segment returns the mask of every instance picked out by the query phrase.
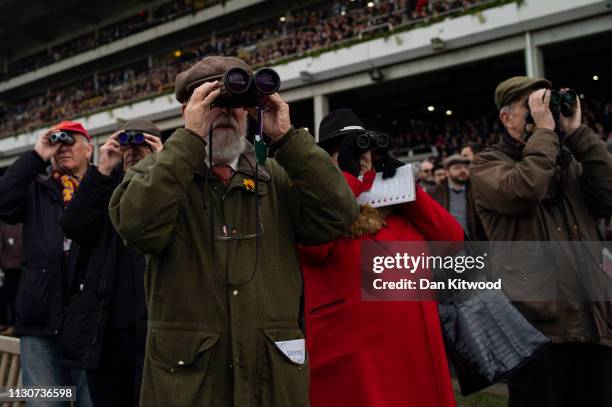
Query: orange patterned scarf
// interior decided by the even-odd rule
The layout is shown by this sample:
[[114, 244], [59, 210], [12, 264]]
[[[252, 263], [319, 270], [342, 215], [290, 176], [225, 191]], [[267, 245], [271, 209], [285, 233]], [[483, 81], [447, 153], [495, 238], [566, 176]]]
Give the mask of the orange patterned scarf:
[[53, 172], [53, 176], [62, 188], [62, 192], [64, 205], [66, 207], [71, 200], [75, 192], [79, 185], [81, 179], [72, 175], [61, 174], [57, 172]]

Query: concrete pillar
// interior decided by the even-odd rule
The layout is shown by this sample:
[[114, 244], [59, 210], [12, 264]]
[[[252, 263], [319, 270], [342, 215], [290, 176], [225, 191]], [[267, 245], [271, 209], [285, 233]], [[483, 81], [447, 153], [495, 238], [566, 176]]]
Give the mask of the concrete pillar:
[[315, 136], [315, 141], [318, 142], [319, 138], [318, 131], [319, 125], [322, 120], [329, 112], [329, 100], [328, 96], [324, 95], [318, 95], [313, 98], [314, 106], [314, 131], [312, 132]]
[[532, 77], [543, 78], [545, 77], [544, 64], [544, 60], [542, 52], [540, 48], [533, 44], [532, 36], [531, 32], [525, 32], [525, 60], [526, 72], [527, 76]]

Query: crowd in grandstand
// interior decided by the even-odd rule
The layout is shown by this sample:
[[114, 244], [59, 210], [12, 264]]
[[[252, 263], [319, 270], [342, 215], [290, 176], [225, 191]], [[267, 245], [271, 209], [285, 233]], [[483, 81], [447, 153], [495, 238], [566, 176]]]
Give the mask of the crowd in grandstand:
[[[172, 58], [157, 66], [145, 69], [130, 67], [106, 73], [63, 88], [55, 89], [12, 106], [0, 107], [0, 136], [31, 130], [66, 117], [73, 117], [91, 113], [101, 109], [170, 91], [177, 73], [183, 70], [187, 62], [212, 54], [231, 55], [239, 57], [254, 65], [271, 64], [280, 59], [310, 51], [331, 46], [345, 40], [358, 38], [365, 28], [377, 26], [383, 21], [400, 24], [467, 7], [484, 0], [449, 0], [439, 1], [407, 0], [381, 0], [376, 2], [354, 1], [337, 2], [323, 9], [289, 12], [275, 24], [266, 24], [211, 39], [183, 50], [178, 58]], [[83, 43], [67, 45], [65, 51], [57, 49], [53, 51], [58, 59], [80, 52], [97, 41], [108, 42], [143, 29], [141, 24], [151, 24], [144, 14], [98, 32], [98, 37], [95, 41], [88, 37], [78, 39]], [[163, 13], [156, 14], [153, 20], [157, 23], [197, 10], [191, 6], [179, 7], [177, 1]], [[377, 32], [373, 29], [368, 35]]]
[[20, 75], [100, 46], [183, 16], [225, 1], [226, 0], [173, 0], [147, 10], [143, 10], [134, 15], [80, 36], [32, 55], [10, 62], [6, 73], [0, 73], [0, 78], [5, 79]]

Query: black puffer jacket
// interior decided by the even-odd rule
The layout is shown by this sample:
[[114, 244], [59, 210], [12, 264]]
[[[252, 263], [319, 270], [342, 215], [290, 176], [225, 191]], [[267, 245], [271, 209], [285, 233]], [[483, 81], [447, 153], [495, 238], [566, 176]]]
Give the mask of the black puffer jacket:
[[95, 369], [99, 367], [104, 339], [110, 330], [133, 333], [137, 347], [142, 351], [136, 357], [143, 359], [147, 316], [144, 295], [144, 277], [145, 261], [143, 256], [125, 246], [111, 223], [108, 212], [108, 206], [113, 190], [119, 184], [121, 173], [115, 172], [110, 176], [104, 176], [94, 167], [90, 167], [81, 182], [77, 191], [64, 213], [61, 223], [67, 237], [91, 249], [91, 257], [86, 267], [84, 287], [80, 294], [72, 299], [66, 308], [61, 340], [64, 363], [69, 366], [78, 368]]
[[[0, 220], [12, 224], [23, 222], [23, 270], [16, 299], [16, 330], [19, 335], [54, 336], [59, 334], [62, 324], [63, 300], [67, 285], [72, 280], [68, 258], [64, 258], [63, 250], [64, 236], [59, 223], [63, 212], [63, 202], [61, 194], [61, 188], [51, 175], [50, 166], [45, 174], [48, 165], [35, 151], [28, 151], [14, 162], [0, 179]], [[72, 245], [70, 258], [78, 255], [78, 246]]]

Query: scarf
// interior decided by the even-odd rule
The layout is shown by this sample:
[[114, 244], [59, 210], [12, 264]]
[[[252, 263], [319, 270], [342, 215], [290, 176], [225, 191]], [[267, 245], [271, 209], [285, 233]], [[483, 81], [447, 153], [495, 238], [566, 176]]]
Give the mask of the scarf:
[[64, 207], [68, 205], [80, 183], [81, 179], [72, 175], [64, 174], [54, 171], [53, 174], [54, 179], [59, 183], [62, 188], [62, 192]]

